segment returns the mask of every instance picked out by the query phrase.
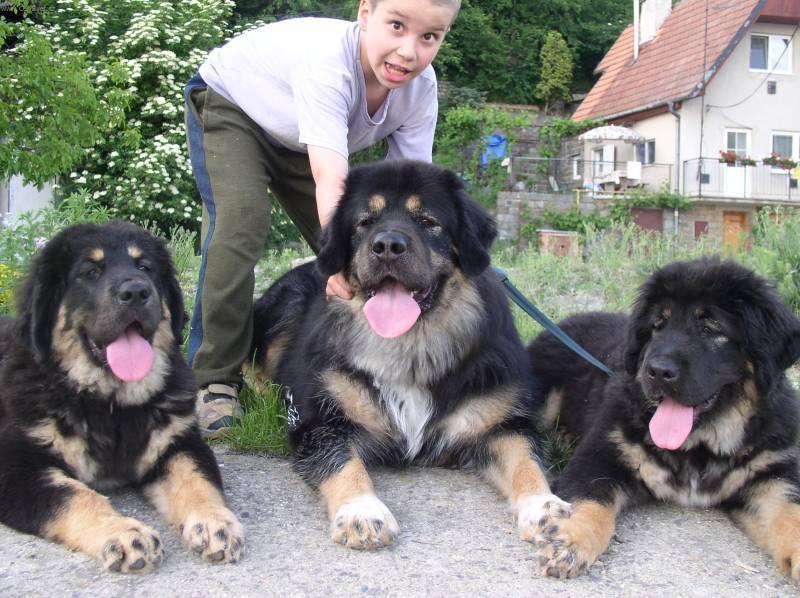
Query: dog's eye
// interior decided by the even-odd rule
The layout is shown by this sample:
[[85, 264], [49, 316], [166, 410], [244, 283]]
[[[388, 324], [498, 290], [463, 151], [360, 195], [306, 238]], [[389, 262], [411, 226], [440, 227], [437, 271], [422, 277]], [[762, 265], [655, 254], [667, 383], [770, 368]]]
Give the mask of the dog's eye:
[[102, 269], [100, 265], [93, 262], [86, 262], [81, 268], [78, 273], [79, 277], [89, 280], [97, 280], [102, 273]]
[[357, 222], [357, 227], [361, 228], [370, 226], [375, 223], [375, 218], [371, 216], [366, 216], [362, 218]]
[[151, 265], [149, 261], [142, 259], [140, 259], [137, 263], [136, 265], [137, 269], [138, 269], [142, 271], [147, 272], [151, 271]]
[[419, 224], [427, 228], [435, 228], [440, 226], [437, 221], [429, 217], [423, 216], [419, 216], [416, 220]]

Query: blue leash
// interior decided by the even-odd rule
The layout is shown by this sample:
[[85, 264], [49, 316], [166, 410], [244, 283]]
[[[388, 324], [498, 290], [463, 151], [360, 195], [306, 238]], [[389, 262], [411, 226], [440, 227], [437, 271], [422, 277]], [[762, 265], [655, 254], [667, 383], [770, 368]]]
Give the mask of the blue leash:
[[609, 375], [613, 373], [608, 367], [588, 352], [570, 337], [522, 294], [510, 281], [506, 272], [497, 267], [493, 267], [494, 270], [510, 298], [522, 309], [562, 343], [575, 353], [592, 365]]

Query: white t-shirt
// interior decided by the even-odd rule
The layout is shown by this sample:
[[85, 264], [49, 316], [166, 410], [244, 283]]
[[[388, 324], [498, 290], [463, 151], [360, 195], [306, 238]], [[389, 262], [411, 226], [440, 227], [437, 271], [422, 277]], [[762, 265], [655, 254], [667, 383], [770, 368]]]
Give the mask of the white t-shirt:
[[237, 106], [264, 129], [269, 136], [291, 150], [305, 152], [308, 144], [335, 150], [346, 158], [353, 152], [368, 147], [386, 137], [389, 146], [388, 158], [404, 158], [430, 161], [438, 107], [436, 76], [431, 66], [402, 87], [391, 90], [382, 106], [370, 117], [367, 111], [364, 75], [359, 58], [359, 28], [356, 22], [322, 18], [296, 18], [269, 24], [237, 36], [224, 45], [211, 51], [199, 73], [210, 87]]

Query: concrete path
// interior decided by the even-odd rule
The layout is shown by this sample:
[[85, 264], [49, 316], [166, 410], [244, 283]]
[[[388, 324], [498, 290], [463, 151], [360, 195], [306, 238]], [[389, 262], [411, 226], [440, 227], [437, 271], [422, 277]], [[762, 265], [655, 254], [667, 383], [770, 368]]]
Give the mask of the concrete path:
[[211, 596], [215, 597], [268, 596], [489, 596], [694, 597], [759, 597], [800, 595], [800, 585], [786, 579], [720, 512], [656, 506], [625, 514], [609, 552], [581, 579], [562, 581], [543, 578], [535, 572], [532, 547], [518, 539], [512, 518], [504, 502], [489, 487], [471, 473], [443, 470], [377, 471], [374, 475], [376, 491], [396, 516], [402, 531], [395, 546], [375, 553], [356, 552], [330, 543], [325, 514], [317, 497], [295, 476], [286, 460], [233, 453], [218, 449], [230, 504], [247, 528], [247, 551], [242, 561], [236, 565], [208, 566], [184, 550], [174, 530], [169, 530], [144, 501], [130, 491], [111, 496], [116, 507], [126, 515], [134, 516], [162, 531], [168, 555], [157, 572], [143, 577], [104, 573], [95, 561], [39, 539], [22, 535], [0, 526], [0, 596]]

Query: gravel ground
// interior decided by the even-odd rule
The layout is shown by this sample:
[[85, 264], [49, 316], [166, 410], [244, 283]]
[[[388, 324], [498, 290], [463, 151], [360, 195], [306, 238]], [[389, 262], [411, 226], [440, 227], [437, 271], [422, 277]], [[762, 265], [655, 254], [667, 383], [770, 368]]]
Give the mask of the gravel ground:
[[726, 596], [759, 597], [800, 595], [800, 585], [784, 578], [773, 565], [723, 514], [712, 510], [690, 510], [656, 505], [624, 514], [609, 551], [581, 579], [561, 581], [544, 578], [536, 572], [532, 547], [518, 539], [512, 518], [505, 504], [489, 487], [471, 473], [436, 469], [379, 470], [373, 475], [377, 492], [400, 522], [401, 536], [393, 547], [368, 554], [334, 545], [328, 538], [325, 512], [318, 498], [295, 476], [286, 460], [271, 457], [236, 454], [223, 447], [217, 449], [231, 506], [247, 528], [247, 551], [240, 564], [209, 566], [184, 551], [174, 530], [167, 530], [151, 508], [132, 491], [111, 495], [117, 509], [160, 529], [168, 551], [164, 563], [153, 574], [142, 576], [104, 573], [95, 561], [42, 540], [0, 527], [0, 596], [238, 596], [485, 596], [700, 597]]

